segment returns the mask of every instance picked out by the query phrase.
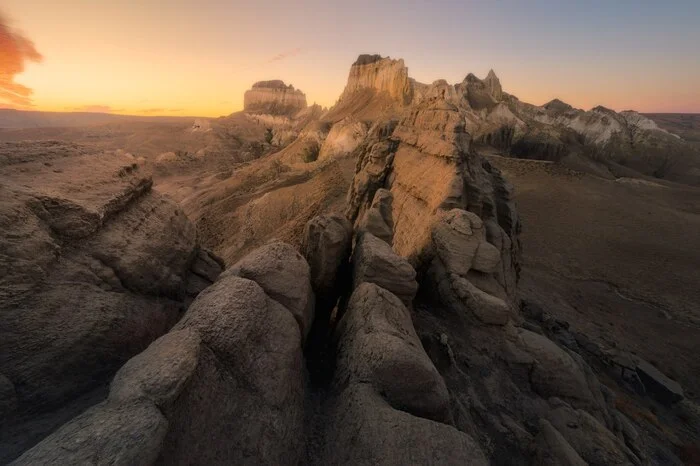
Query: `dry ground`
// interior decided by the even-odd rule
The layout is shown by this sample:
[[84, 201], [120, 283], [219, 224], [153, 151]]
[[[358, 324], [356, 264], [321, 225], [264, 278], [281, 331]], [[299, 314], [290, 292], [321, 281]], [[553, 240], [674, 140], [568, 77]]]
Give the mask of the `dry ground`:
[[682, 384], [692, 399], [700, 396], [700, 358], [700, 264], [700, 189], [668, 183], [664, 186], [632, 180], [608, 180], [571, 171], [558, 165], [533, 161], [490, 157], [515, 187], [519, 213], [522, 219], [523, 269], [520, 290], [524, 298], [537, 302], [608, 348], [616, 346], [635, 353], [655, 364]]

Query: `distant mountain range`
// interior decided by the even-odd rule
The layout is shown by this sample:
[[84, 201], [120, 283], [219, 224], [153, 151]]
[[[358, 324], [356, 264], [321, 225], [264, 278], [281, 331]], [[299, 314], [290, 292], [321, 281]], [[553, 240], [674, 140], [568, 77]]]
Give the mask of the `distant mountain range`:
[[172, 122], [185, 119], [191, 119], [195, 117], [152, 116], [121, 115], [105, 113], [79, 112], [59, 112], [27, 111], [12, 109], [0, 109], [0, 129], [15, 129], [53, 127], [78, 127], [104, 124], [123, 121], [168, 122]]

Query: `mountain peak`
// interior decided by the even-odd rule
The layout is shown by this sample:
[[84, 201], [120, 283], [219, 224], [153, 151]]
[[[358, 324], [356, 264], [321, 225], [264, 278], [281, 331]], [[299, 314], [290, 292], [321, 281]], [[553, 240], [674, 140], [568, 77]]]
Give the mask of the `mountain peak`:
[[[360, 54], [352, 66], [357, 66], [370, 64], [375, 63], [384, 59], [385, 58], [378, 54]], [[390, 57], [386, 57], [387, 59]]]
[[543, 105], [543, 109], [544, 108], [548, 110], [560, 112], [567, 111], [573, 109], [573, 107], [557, 98], [556, 98]]

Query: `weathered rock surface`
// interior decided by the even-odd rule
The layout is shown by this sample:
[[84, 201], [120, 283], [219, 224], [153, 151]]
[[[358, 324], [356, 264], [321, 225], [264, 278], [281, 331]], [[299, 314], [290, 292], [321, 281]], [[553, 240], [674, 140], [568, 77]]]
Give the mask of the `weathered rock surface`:
[[19, 458], [13, 465], [97, 464], [132, 465], [151, 465], [156, 461], [168, 428], [168, 422], [159, 409], [152, 403], [146, 400], [137, 400], [127, 404], [114, 404], [106, 402], [92, 408], [58, 430]]
[[592, 416], [584, 410], [574, 410], [563, 402], [550, 412], [547, 417], [552, 426], [556, 429], [589, 465], [642, 464], [641, 460], [624, 445], [624, 443]]
[[[123, 366], [114, 379], [106, 401], [65, 425], [23, 455], [16, 464], [69, 464], [84, 462], [101, 464], [106, 457], [111, 464], [232, 464], [297, 464], [302, 451], [303, 431], [304, 380], [302, 347], [303, 337], [293, 312], [267, 294], [264, 288], [254, 281], [227, 272], [196, 298], [183, 318], [173, 329]], [[286, 248], [278, 244], [273, 244], [242, 260], [235, 271], [247, 270], [252, 258], [265, 262], [271, 275], [264, 284], [285, 302], [290, 302], [275, 280], [281, 275], [298, 273], [298, 265], [286, 255]], [[296, 282], [304, 289], [309, 288], [308, 273]]]
[[388, 290], [397, 296], [407, 305], [411, 303], [418, 289], [418, 285], [415, 279], [416, 273], [412, 266], [404, 259], [394, 253], [388, 244], [370, 233], [364, 233], [358, 240], [353, 253], [353, 285], [356, 289], [361, 283], [374, 283]]
[[[12, 156], [2, 159], [3, 178], [0, 182], [0, 267], [6, 271], [0, 278], [0, 312], [3, 322], [0, 332], [0, 373], [14, 390], [3, 391], [2, 406], [7, 412], [1, 427], [10, 431], [16, 423], [24, 423], [25, 413], [46, 413], [107, 382], [122, 364], [168, 330], [179, 318], [191, 298], [214, 280], [221, 268], [216, 259], [198, 248], [194, 228], [177, 205], [151, 190], [151, 176], [130, 157], [92, 152], [82, 147], [59, 143], [23, 143]], [[16, 455], [22, 443], [36, 441], [29, 437], [9, 445], [0, 444], [3, 455]], [[32, 435], [45, 435], [53, 426], [47, 422]], [[209, 263], [205, 273], [199, 265], [203, 260]]]
[[353, 93], [366, 89], [388, 94], [393, 100], [406, 104], [412, 100], [412, 87], [409, 80], [408, 71], [403, 60], [393, 60], [389, 58], [383, 58], [377, 55], [361, 55], [356, 62], [352, 65], [345, 89], [339, 100], [348, 99]]
[[320, 149], [319, 158], [321, 160], [333, 159], [350, 156], [364, 140], [366, 138], [368, 131], [366, 124], [351, 117], [348, 117], [332, 126], [325, 139]]
[[336, 331], [339, 336], [336, 378], [341, 385], [357, 383], [371, 383], [376, 392], [381, 393], [388, 403], [394, 407], [418, 416], [443, 421], [447, 417], [448, 394], [443, 380], [424, 351], [413, 326], [409, 311], [394, 294], [372, 283], [361, 283], [353, 293], [347, 309]]
[[252, 252], [225, 272], [255, 281], [262, 287], [267, 295], [287, 308], [297, 321], [302, 334], [306, 337], [314, 318], [314, 296], [310, 281], [309, 265], [302, 255], [291, 246], [279, 241], [274, 241]]
[[448, 394], [442, 379], [423, 349], [413, 327], [409, 312], [396, 296], [375, 284], [361, 283], [352, 294], [347, 310], [337, 328], [335, 337], [338, 348], [338, 366], [334, 383], [336, 396], [326, 416], [331, 420], [324, 433], [324, 444], [312, 462], [319, 464], [488, 464], [479, 447], [470, 436], [443, 422], [447, 421]]
[[392, 208], [393, 196], [391, 192], [380, 187], [375, 193], [372, 203], [359, 223], [358, 227], [360, 232], [367, 231], [391, 246], [393, 238], [393, 230], [394, 224], [392, 216]]
[[559, 432], [546, 419], [540, 419], [540, 432], [537, 439], [536, 461], [538, 465], [557, 466], [586, 466], [587, 464]]
[[352, 224], [342, 215], [324, 215], [315, 217], [305, 225], [302, 243], [302, 253], [309, 264], [311, 283], [316, 296], [316, 317], [322, 316], [327, 325], [331, 312], [342, 294], [346, 291], [347, 286], [342, 282], [347, 282], [347, 267], [351, 252], [352, 240]]
[[257, 113], [275, 115], [291, 115], [307, 107], [306, 97], [304, 93], [299, 90], [294, 89], [293, 85], [286, 85], [282, 80], [273, 80], [271, 81], [263, 81], [253, 84], [252, 89], [245, 92], [244, 99], [244, 111], [251, 113]]

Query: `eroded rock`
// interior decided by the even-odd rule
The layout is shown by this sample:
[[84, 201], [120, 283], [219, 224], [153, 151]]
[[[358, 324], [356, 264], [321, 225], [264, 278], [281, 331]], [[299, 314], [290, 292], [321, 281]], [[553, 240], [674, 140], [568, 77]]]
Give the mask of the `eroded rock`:
[[364, 233], [359, 237], [352, 256], [353, 270], [353, 284], [356, 289], [362, 283], [373, 283], [388, 290], [400, 298], [406, 305], [410, 305], [418, 289], [418, 285], [415, 279], [416, 272], [407, 261], [394, 253], [388, 244], [370, 233]]

